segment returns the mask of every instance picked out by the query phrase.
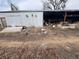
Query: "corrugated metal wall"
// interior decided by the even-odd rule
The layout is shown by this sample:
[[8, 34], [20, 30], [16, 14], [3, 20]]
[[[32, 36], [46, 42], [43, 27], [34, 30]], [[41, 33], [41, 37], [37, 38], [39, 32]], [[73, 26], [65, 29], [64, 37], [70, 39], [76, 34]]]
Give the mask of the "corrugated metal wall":
[[7, 26], [21, 26], [34, 27], [43, 27], [43, 12], [16, 12], [18, 13], [15, 12], [13, 13], [0, 13], [0, 16], [5, 17], [7, 24]]

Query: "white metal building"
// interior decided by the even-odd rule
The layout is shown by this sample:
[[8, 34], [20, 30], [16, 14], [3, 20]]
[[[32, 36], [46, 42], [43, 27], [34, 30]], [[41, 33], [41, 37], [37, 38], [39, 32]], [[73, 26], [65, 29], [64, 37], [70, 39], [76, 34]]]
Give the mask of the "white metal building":
[[5, 20], [6, 21], [6, 25], [9, 26], [20, 26], [33, 27], [43, 27], [43, 12], [41, 11], [3, 11], [5, 12], [0, 12], [0, 20]]

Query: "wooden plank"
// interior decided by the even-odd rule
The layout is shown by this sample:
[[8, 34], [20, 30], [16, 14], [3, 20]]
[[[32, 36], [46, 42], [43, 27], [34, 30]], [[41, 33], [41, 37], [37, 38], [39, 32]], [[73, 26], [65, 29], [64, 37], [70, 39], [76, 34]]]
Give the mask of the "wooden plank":
[[66, 22], [67, 12], [65, 12], [64, 20], [64, 24]]

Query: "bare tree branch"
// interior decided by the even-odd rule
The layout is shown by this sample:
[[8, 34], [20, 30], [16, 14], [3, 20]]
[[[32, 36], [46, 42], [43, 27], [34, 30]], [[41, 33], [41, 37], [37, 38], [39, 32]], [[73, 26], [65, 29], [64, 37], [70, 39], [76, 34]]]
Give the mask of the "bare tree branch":
[[17, 6], [14, 5], [11, 1], [12, 0], [7, 0], [7, 1], [9, 4], [11, 8], [11, 11], [18, 11], [19, 10]]
[[[51, 9], [51, 10], [63, 10], [66, 7], [66, 2], [67, 2], [67, 0], [48, 0], [44, 2], [44, 10], [45, 10], [49, 8], [46, 8], [46, 6], [49, 6], [50, 7], [49, 9]], [[47, 1], [49, 1], [47, 2]], [[50, 6], [50, 5], [52, 5]], [[53, 6], [51, 7], [51, 6]], [[46, 4], [45, 3], [46, 3]]]

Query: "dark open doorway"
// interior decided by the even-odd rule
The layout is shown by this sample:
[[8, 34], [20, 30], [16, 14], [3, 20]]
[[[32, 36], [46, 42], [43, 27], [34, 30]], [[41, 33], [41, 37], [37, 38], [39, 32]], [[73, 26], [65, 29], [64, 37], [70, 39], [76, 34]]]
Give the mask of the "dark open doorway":
[[[64, 22], [64, 18], [66, 22], [69, 22], [69, 23], [75, 23], [75, 22], [79, 21], [79, 11], [44, 11], [43, 17], [44, 16], [44, 22], [46, 22], [46, 23], [60, 23], [60, 22]], [[65, 16], [66, 16], [66, 17]], [[66, 18], [66, 19], [65, 18]]]

